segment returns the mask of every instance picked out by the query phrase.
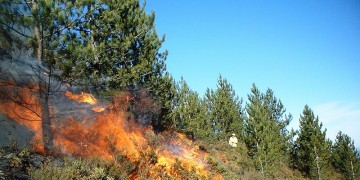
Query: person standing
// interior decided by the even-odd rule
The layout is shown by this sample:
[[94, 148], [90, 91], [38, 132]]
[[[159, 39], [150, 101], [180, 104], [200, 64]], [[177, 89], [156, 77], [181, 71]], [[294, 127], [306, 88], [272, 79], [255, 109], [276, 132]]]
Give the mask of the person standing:
[[232, 135], [229, 140], [229, 145], [232, 147], [237, 147], [238, 140], [236, 136], [235, 137], [235, 133], [232, 133]]

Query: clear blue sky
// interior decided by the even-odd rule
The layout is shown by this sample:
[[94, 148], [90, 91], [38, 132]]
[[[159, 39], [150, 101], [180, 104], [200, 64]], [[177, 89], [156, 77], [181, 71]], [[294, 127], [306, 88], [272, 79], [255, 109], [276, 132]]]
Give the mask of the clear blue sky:
[[360, 0], [322, 0], [312, 1], [308, 0], [278, 1], [230, 0], [226, 1], [210, 0], [205, 1], [199, 0], [147, 0], [147, 11], [156, 11], [156, 28], [159, 35], [166, 34], [166, 41], [162, 47], [169, 50], [167, 69], [177, 81], [182, 75], [191, 88], [203, 95], [207, 88], [215, 89], [219, 73], [232, 84], [238, 96], [247, 101], [247, 97], [253, 82], [264, 92], [268, 88], [273, 89], [276, 95], [294, 117], [291, 127], [298, 128], [298, 120], [305, 104], [310, 106], [328, 130], [327, 136], [332, 140], [339, 130], [351, 136], [355, 141], [356, 146], [360, 148]]

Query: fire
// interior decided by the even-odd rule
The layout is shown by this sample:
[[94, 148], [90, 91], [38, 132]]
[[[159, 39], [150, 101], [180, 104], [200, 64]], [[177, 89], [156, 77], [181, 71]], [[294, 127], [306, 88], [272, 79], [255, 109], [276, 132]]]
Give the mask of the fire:
[[65, 93], [66, 97], [67, 97], [72, 100], [79, 102], [87, 103], [92, 105], [97, 104], [97, 99], [96, 99], [90, 94], [81, 92], [81, 94], [80, 95], [69, 92], [71, 91], [66, 91]]
[[39, 152], [44, 153], [43, 141], [42, 136], [42, 127], [40, 115], [41, 115], [41, 109], [39, 105], [38, 98], [33, 94], [36, 94], [36, 89], [28, 88], [13, 86], [10, 86], [1, 88], [1, 93], [9, 97], [9, 100], [5, 100], [0, 103], [0, 112], [3, 113], [20, 124], [26, 126], [35, 133], [30, 143], [33, 144], [33, 148]]
[[171, 139], [170, 143], [165, 144], [162, 150], [159, 154], [159, 159], [157, 165], [164, 166], [169, 169], [175, 165], [177, 159], [181, 161], [183, 167], [190, 171], [194, 168], [197, 173], [207, 178], [208, 174], [206, 167], [205, 158], [206, 153], [199, 150], [198, 146], [193, 146], [192, 141], [186, 138], [184, 134], [176, 133], [175, 132], [175, 136]]
[[[189, 171], [195, 170], [196, 173], [204, 177], [208, 177], [208, 172], [205, 158], [207, 154], [202, 151], [188, 139], [183, 134], [166, 132], [162, 134], [155, 135], [151, 127], [138, 124], [126, 109], [121, 103], [119, 109], [111, 105], [105, 107], [98, 105], [98, 100], [90, 94], [85, 93], [77, 94], [66, 91], [65, 95], [70, 101], [75, 101], [76, 105], [72, 104], [72, 112], [57, 122], [52, 121], [54, 133], [53, 141], [55, 150], [62, 154], [71, 156], [90, 157], [94, 156], [109, 160], [115, 160], [118, 153], [123, 154], [133, 162], [139, 162], [143, 157], [144, 152], [154, 152], [157, 158], [155, 162], [150, 164], [151, 174], [155, 179], [159, 179], [156, 172], [160, 169], [164, 170], [168, 175], [176, 178], [178, 176], [174, 170], [174, 166], [180, 165]], [[14, 102], [0, 103], [1, 112], [7, 115], [21, 124], [25, 125], [35, 132], [34, 139], [42, 141], [41, 119], [35, 115], [40, 113], [40, 109], [36, 108], [39, 100], [33, 95], [25, 90], [20, 93], [24, 95], [24, 99], [34, 105], [35, 111], [31, 111]], [[159, 145], [153, 146], [149, 146], [149, 136], [155, 136], [159, 137]], [[113, 102], [129, 102], [129, 93], [124, 93], [126, 97], [120, 97], [124, 100], [113, 100]], [[86, 108], [91, 111], [81, 111], [77, 112], [75, 108]], [[32, 119], [32, 121], [23, 120], [18, 117], [27, 117]], [[60, 111], [53, 109], [52, 113]], [[138, 178], [135, 174], [131, 178]], [[52, 108], [56, 109], [56, 105]]]
[[[89, 119], [85, 119], [80, 122], [70, 117], [65, 124], [64, 129], [55, 134], [55, 138], [54, 140], [56, 145], [63, 154], [78, 155], [86, 157], [97, 156], [110, 160], [113, 159], [116, 153], [120, 152], [129, 156], [129, 157], [133, 157], [133, 160], [139, 158], [139, 152], [137, 148], [145, 145], [147, 141], [144, 137], [142, 130], [130, 122], [124, 122], [122, 114], [113, 113], [109, 112], [108, 114], [101, 114], [96, 116], [96, 121]], [[123, 128], [126, 126], [130, 126], [130, 128]]]
[[[65, 94], [65, 96], [72, 100], [77, 102], [86, 103], [92, 105], [96, 105], [98, 103], [96, 98], [90, 94], [82, 92], [80, 93], [82, 94], [76, 94], [69, 92], [71, 91], [66, 91]], [[95, 106], [91, 109], [95, 112], [102, 112], [106, 109], [104, 107], [100, 106]]]
[[92, 108], [93, 111], [98, 112], [102, 112], [106, 109], [105, 108], [100, 106], [96, 106]]

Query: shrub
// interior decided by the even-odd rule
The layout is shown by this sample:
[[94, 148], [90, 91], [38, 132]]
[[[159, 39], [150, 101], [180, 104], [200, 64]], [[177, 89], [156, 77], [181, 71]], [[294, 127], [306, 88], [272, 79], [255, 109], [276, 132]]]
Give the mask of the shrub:
[[28, 170], [31, 179], [38, 179], [42, 180], [53, 179], [110, 179], [127, 179], [129, 173], [134, 170], [134, 166], [128, 161], [124, 157], [120, 163], [106, 161], [98, 159], [73, 159], [65, 158], [63, 167], [59, 166], [54, 163], [45, 164], [41, 166], [41, 168], [30, 167]]
[[196, 172], [194, 168], [191, 168], [191, 170], [189, 170], [183, 167], [181, 161], [180, 162], [177, 158], [176, 161], [174, 165], [171, 169], [172, 175], [173, 175], [175, 179], [186, 179], [190, 180], [195, 179], [205, 179], [205, 177], [199, 176]]

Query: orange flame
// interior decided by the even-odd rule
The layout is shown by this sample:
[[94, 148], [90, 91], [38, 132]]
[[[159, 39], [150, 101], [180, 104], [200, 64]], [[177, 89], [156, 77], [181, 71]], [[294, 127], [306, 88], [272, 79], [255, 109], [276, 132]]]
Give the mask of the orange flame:
[[87, 103], [92, 105], [97, 104], [97, 100], [90, 94], [81, 92], [82, 93], [78, 95], [78, 94], [71, 93], [70, 91], [66, 91], [65, 94], [65, 96], [74, 101], [79, 102]]
[[93, 111], [101, 113], [99, 112], [101, 112], [105, 111], [105, 108], [100, 106], [96, 106], [92, 108]]
[[158, 165], [165, 166], [168, 170], [175, 165], [177, 159], [181, 161], [183, 167], [190, 171], [194, 168], [198, 174], [207, 178], [208, 172], [206, 168], [205, 158], [206, 152], [200, 151], [198, 146], [192, 146], [193, 142], [187, 138], [184, 134], [176, 133], [175, 132], [175, 136], [172, 138], [170, 143], [166, 144], [166, 147], [163, 147], [161, 152], [159, 152], [159, 156]]
[[38, 98], [34, 94], [36, 93], [36, 89], [12, 86], [2, 87], [0, 92], [4, 95], [8, 96], [9, 100], [5, 100], [0, 103], [0, 112], [3, 113], [20, 124], [26, 126], [35, 133], [34, 137], [32, 139], [31, 143], [33, 144], [33, 148], [39, 152], [44, 154], [44, 149], [42, 135], [41, 113], [41, 107], [40, 109]]
[[[84, 103], [90, 104], [91, 113], [86, 115], [80, 119], [70, 115], [56, 124], [54, 124], [54, 144], [56, 149], [63, 154], [74, 156], [90, 157], [95, 156], [109, 160], [114, 160], [117, 154], [121, 153], [127, 156], [133, 162], [139, 161], [142, 157], [142, 151], [149, 151], [149, 141], [147, 138], [149, 134], [155, 136], [150, 126], [145, 126], [137, 124], [131, 115], [128, 114], [125, 107], [114, 108], [104, 107], [97, 105], [97, 100], [91, 95], [86, 93], [76, 94], [66, 91], [65, 96], [74, 101]], [[160, 144], [153, 149], [157, 156], [157, 162], [152, 165], [152, 172], [161, 169], [166, 170], [167, 174], [173, 177], [177, 177], [176, 173], [172, 170], [176, 163], [181, 162], [181, 166], [190, 171], [193, 169], [201, 176], [208, 177], [207, 165], [205, 159], [206, 153], [198, 149], [198, 146], [194, 146], [192, 141], [186, 138], [185, 135], [178, 133], [172, 134], [166, 133], [163, 135], [158, 135], [160, 138]], [[35, 132], [34, 139], [42, 141], [41, 119], [34, 115], [41, 112], [32, 112], [24, 110], [24, 107], [20, 106], [15, 103], [1, 103], [0, 106], [4, 113], [21, 124], [25, 125]], [[10, 109], [22, 113], [21, 116], [30, 117], [37, 121], [24, 121], [18, 118]], [[24, 91], [23, 93], [34, 105], [38, 104], [37, 100], [31, 93]], [[127, 101], [119, 100], [115, 100], [112, 102], [129, 102], [128, 99], [129, 94], [125, 92], [126, 98], [120, 97]], [[137, 178], [133, 174], [131, 178]], [[155, 172], [152, 173], [156, 176]]]
[[87, 157], [94, 156], [98, 156], [108, 160], [113, 159], [117, 152], [121, 152], [135, 159], [139, 158], [139, 154], [138, 147], [146, 145], [147, 141], [144, 137], [144, 132], [145, 128], [138, 127], [132, 122], [128, 122], [124, 121], [123, 114], [110, 112], [108, 113], [95, 116], [95, 122], [91, 119], [85, 119], [81, 122], [72, 118], [68, 119], [64, 126], [65, 128], [56, 133], [54, 138], [56, 146], [60, 149], [63, 154], [78, 155]]
[[[69, 92], [71, 91], [66, 91], [65, 94], [65, 96], [74, 101], [83, 103], [87, 103], [91, 105], [96, 105], [97, 103], [97, 99], [90, 94], [82, 92], [80, 93], [82, 94], [76, 94]], [[106, 109], [103, 107], [99, 106], [95, 106], [91, 109], [95, 112], [102, 112]]]

